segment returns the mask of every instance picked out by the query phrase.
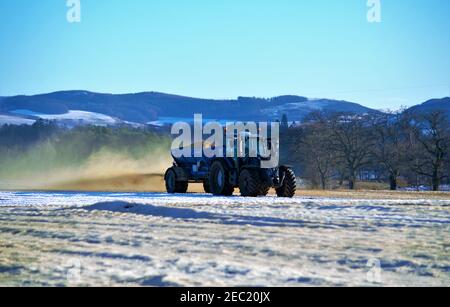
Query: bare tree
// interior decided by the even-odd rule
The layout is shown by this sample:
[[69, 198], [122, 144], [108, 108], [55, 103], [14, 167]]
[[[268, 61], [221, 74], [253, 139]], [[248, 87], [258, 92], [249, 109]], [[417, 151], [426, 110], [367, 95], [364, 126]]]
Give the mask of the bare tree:
[[370, 125], [367, 116], [335, 115], [330, 122], [331, 127], [331, 147], [336, 156], [336, 160], [345, 171], [349, 184], [348, 186], [350, 190], [356, 189], [357, 173], [366, 166], [370, 165], [370, 157], [373, 145], [373, 141], [370, 135]]
[[450, 127], [447, 113], [434, 111], [429, 113], [415, 115], [412, 123], [413, 141], [414, 149], [413, 156], [413, 169], [418, 175], [426, 177], [430, 179], [433, 191], [439, 191], [442, 180], [449, 176], [444, 171], [446, 162], [448, 158], [450, 146]]
[[332, 177], [335, 158], [331, 145], [331, 135], [330, 130], [326, 122], [322, 121], [316, 121], [318, 122], [310, 123], [304, 130], [304, 136], [302, 139], [302, 144], [305, 149], [306, 166], [312, 170], [312, 172], [316, 174], [320, 181], [321, 188], [325, 190], [328, 186], [329, 181]]
[[373, 120], [373, 127], [372, 131], [374, 138], [373, 154], [375, 163], [380, 165], [387, 173], [389, 180], [390, 190], [397, 190], [398, 186], [398, 180], [404, 167], [405, 162], [407, 158], [408, 149], [409, 145], [407, 131], [404, 127], [403, 111], [400, 113], [386, 113], [375, 116]]

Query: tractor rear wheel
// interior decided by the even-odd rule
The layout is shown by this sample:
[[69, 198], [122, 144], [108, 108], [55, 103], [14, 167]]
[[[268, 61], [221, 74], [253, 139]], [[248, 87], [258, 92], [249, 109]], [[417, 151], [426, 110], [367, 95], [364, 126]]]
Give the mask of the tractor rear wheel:
[[241, 193], [242, 196], [247, 197], [256, 197], [263, 194], [264, 192], [262, 186], [260, 177], [259, 172], [255, 170], [246, 169], [241, 172], [239, 179], [239, 186]]
[[288, 168], [283, 168], [282, 170], [284, 179], [283, 184], [280, 188], [276, 189], [277, 195], [279, 197], [288, 198], [292, 198], [295, 196], [296, 190], [296, 177], [292, 169]]
[[177, 175], [174, 169], [172, 168], [171, 168], [166, 172], [165, 177], [165, 182], [167, 193], [172, 194], [179, 193], [183, 194], [187, 192], [188, 188], [188, 182], [186, 181], [178, 181]]
[[269, 192], [271, 187], [270, 186], [266, 186], [264, 185], [262, 186], [261, 186], [259, 194], [261, 196], [267, 196]]
[[234, 187], [230, 183], [230, 176], [228, 171], [221, 161], [217, 161], [212, 164], [211, 171], [209, 178], [211, 193], [216, 196], [229, 196], [233, 195]]

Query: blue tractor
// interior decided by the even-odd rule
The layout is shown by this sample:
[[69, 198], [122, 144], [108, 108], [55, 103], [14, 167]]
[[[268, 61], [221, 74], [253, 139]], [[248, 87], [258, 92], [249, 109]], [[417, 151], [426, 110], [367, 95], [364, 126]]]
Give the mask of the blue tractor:
[[[248, 149], [250, 142], [259, 140], [258, 137], [247, 136], [243, 138], [237, 137], [232, 141], [237, 142], [236, 151], [233, 157], [219, 157], [209, 158], [203, 157], [199, 158], [189, 157], [174, 158], [173, 166], [167, 170], [165, 177], [166, 189], [169, 194], [182, 193], [187, 193], [189, 183], [203, 183], [204, 191], [215, 196], [231, 196], [238, 187], [242, 196], [247, 197], [251, 197], [266, 196], [271, 188], [275, 189], [278, 197], [291, 198], [295, 196], [296, 190], [296, 177], [293, 170], [288, 166], [280, 166], [272, 168], [262, 168], [261, 165], [265, 158], [259, 152], [259, 148], [256, 157], [250, 157]], [[272, 148], [272, 146], [280, 146], [272, 143], [271, 139], [267, 139], [267, 148]], [[239, 149], [243, 150], [244, 154], [238, 154]]]

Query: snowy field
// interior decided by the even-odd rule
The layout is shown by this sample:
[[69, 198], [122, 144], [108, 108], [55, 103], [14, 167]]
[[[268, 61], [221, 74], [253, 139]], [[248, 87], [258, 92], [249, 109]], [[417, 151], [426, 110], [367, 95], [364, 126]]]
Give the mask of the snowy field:
[[450, 200], [362, 200], [310, 198], [280, 199], [274, 197], [247, 199], [238, 197], [216, 198], [200, 194], [184, 196], [170, 196], [152, 193], [52, 193], [0, 192], [0, 286], [117, 286], [399, 286], [450, 286]]

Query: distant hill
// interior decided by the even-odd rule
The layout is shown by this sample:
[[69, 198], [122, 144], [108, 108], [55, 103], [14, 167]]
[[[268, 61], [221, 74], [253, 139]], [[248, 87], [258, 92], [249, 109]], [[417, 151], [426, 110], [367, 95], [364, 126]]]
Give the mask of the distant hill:
[[40, 114], [55, 115], [67, 114], [71, 111], [81, 111], [102, 114], [121, 121], [143, 124], [157, 121], [163, 118], [192, 118], [194, 113], [202, 113], [204, 118], [222, 120], [264, 121], [280, 119], [285, 112], [288, 116], [290, 121], [297, 121], [314, 111], [333, 112], [347, 112], [359, 114], [379, 112], [352, 102], [323, 99], [310, 99], [299, 96], [282, 96], [270, 98], [240, 97], [233, 100], [222, 100], [204, 99], [180, 96], [155, 92], [147, 92], [132, 94], [105, 94], [82, 91], [62, 91], [41, 95], [5, 97], [0, 99], [0, 113], [12, 115], [17, 110]]
[[444, 97], [446, 98], [438, 99], [433, 99], [428, 101], [424, 103], [413, 107], [409, 109], [410, 111], [420, 113], [426, 113], [434, 111], [439, 111], [446, 112], [450, 119], [450, 97]]

